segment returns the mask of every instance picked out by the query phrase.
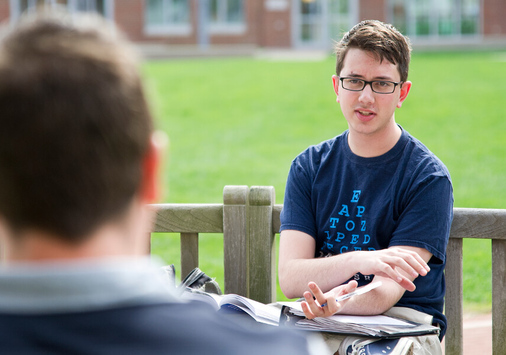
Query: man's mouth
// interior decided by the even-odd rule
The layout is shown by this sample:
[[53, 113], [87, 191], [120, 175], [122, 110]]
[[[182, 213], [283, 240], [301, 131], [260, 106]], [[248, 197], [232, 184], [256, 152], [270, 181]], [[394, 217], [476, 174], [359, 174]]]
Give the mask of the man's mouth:
[[375, 117], [376, 113], [374, 111], [366, 109], [356, 109], [355, 112], [357, 116], [357, 118], [361, 120], [362, 121], [367, 121], [371, 120]]
[[373, 112], [367, 111], [357, 110], [361, 115], [365, 116], [369, 116], [374, 114]]

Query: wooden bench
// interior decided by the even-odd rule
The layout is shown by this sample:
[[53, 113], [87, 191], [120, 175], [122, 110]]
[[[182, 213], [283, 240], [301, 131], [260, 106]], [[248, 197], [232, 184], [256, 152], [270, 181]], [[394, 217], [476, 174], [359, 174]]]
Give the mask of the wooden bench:
[[[157, 212], [154, 233], [159, 232], [180, 233], [181, 243], [181, 275], [185, 275], [198, 265], [199, 253], [198, 246], [200, 233], [223, 233], [224, 243], [224, 293], [237, 293], [264, 303], [274, 302], [276, 298], [276, 265], [275, 234], [279, 232], [280, 223], [279, 219], [282, 205], [275, 205], [275, 195], [274, 188], [270, 186], [226, 186], [223, 191], [223, 204], [166, 204], [152, 205]], [[445, 313], [448, 319], [448, 327], [445, 339], [445, 355], [463, 355], [463, 350], [463, 238], [492, 239], [492, 331], [493, 354], [501, 355], [506, 354], [506, 210], [455, 208], [447, 254], [446, 278], [447, 286], [445, 305]]]

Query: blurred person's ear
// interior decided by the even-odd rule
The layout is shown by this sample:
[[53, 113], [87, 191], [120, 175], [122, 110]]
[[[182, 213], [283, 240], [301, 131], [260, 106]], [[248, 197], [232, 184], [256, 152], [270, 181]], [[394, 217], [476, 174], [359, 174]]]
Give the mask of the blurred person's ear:
[[5, 261], [7, 253], [8, 248], [10, 247], [9, 242], [9, 228], [8, 228], [6, 219], [1, 215], [0, 216], [0, 261]]
[[142, 178], [140, 189], [140, 198], [143, 203], [149, 204], [157, 202], [160, 197], [161, 184], [159, 180], [163, 154], [167, 147], [168, 143], [168, 136], [163, 132], [157, 131], [153, 133], [149, 143], [149, 148], [144, 158]]

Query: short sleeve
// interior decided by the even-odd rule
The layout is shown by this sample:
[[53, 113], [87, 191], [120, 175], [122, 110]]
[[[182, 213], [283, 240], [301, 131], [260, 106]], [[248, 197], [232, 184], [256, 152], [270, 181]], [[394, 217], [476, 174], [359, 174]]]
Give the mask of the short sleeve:
[[307, 152], [300, 155], [293, 161], [288, 175], [282, 212], [280, 217], [281, 221], [280, 231], [287, 230], [297, 230], [308, 234], [315, 238], [316, 235], [316, 225], [314, 213], [312, 206], [311, 192], [312, 186], [311, 171], [309, 167], [307, 156]]
[[445, 262], [446, 249], [452, 221], [453, 217], [453, 195], [451, 182], [447, 175], [435, 174], [431, 174], [418, 184], [417, 188], [413, 191], [407, 203], [399, 217], [398, 226], [394, 232], [389, 246], [402, 245], [407, 245], [421, 247], [429, 251], [442, 262]]

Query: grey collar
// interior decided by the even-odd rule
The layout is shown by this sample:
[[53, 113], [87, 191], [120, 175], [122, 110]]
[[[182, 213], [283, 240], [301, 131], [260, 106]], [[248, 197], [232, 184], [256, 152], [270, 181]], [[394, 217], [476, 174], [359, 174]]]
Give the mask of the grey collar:
[[103, 260], [89, 260], [76, 262], [34, 263], [13, 264], [0, 268], [0, 312], [5, 313], [37, 314], [90, 311], [114, 307], [119, 307], [146, 303], [173, 302], [178, 300], [177, 293], [163, 273], [160, 266], [153, 262], [149, 257], [144, 258], [122, 258]]

